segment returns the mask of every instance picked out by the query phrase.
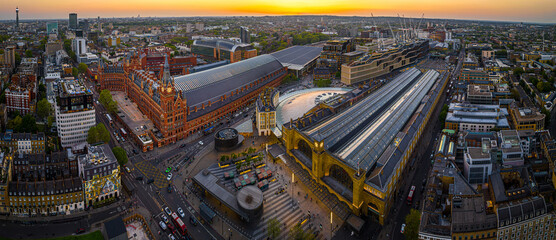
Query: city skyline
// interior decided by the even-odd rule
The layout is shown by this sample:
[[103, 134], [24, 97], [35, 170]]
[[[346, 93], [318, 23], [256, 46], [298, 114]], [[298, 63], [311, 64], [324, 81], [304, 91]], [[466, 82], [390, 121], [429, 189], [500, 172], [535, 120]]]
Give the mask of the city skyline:
[[[103, 0], [97, 1], [93, 4], [78, 4], [67, 0], [57, 1], [56, 7], [49, 6], [52, 2], [40, 2], [20, 0], [3, 0], [3, 6], [12, 6], [0, 9], [0, 20], [15, 20], [15, 8], [19, 7], [20, 11], [19, 15], [20, 20], [38, 19], [65, 19], [70, 12], [78, 13], [79, 18], [92, 18], [133, 17], [139, 15], [145, 17], [233, 16], [299, 15], [369, 16], [372, 12], [375, 16], [394, 17], [398, 14], [413, 18], [420, 18], [423, 13], [426, 18], [441, 18], [471, 20], [502, 21], [549, 23], [556, 23], [556, 6], [550, 0], [516, 1], [481, 1], [477, 0], [448, 2], [437, 0], [416, 1], [397, 0], [386, 3], [361, 2], [356, 4], [342, 0], [327, 0], [323, 1], [305, 0], [301, 3], [291, 0], [276, 2], [265, 0], [254, 0], [242, 1], [241, 3], [217, 0], [210, 0], [201, 2], [203, 3], [172, 0], [159, 1], [157, 6], [146, 0], [132, 1], [126, 0], [115, 2]], [[133, 9], [128, 8], [133, 3]]]

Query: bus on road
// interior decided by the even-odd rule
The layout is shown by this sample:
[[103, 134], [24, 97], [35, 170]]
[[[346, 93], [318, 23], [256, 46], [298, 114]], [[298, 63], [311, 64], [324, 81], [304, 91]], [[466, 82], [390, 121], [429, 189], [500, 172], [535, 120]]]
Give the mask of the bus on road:
[[111, 127], [113, 125], [113, 121], [110, 115], [109, 115], [107, 112], [106, 117]]
[[186, 236], [187, 235], [187, 231], [186, 227], [184, 223], [179, 217], [176, 213], [177, 212], [173, 212], [171, 215], [171, 216], [175, 223], [177, 229], [182, 236]]
[[407, 204], [410, 205], [412, 204], [412, 200], [414, 195], [415, 189], [416, 189], [414, 185], [412, 186], [411, 186], [407, 199]]

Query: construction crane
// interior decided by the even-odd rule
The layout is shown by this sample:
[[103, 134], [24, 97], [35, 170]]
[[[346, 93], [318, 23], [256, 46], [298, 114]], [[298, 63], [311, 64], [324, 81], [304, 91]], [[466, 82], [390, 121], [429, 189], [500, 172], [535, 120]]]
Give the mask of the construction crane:
[[391, 32], [392, 36], [394, 39], [396, 46], [397, 44], [397, 39], [393, 32], [393, 31], [390, 25], [389, 21], [387, 21], [388, 26]]
[[421, 23], [424, 18], [424, 13], [423, 13], [421, 18], [417, 26], [417, 29], [415, 30], [415, 34], [418, 39], [417, 31], [420, 27]]

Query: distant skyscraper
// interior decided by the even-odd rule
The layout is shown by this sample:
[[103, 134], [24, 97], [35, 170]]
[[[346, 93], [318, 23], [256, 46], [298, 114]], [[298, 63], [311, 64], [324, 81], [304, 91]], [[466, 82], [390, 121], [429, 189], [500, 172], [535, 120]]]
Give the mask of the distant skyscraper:
[[76, 29], [78, 26], [77, 18], [77, 14], [75, 13], [70, 13], [69, 16], [69, 21], [68, 28], [74, 30], [72, 29]]
[[47, 34], [58, 34], [58, 23], [56, 22], [50, 22], [46, 23]]
[[20, 8], [16, 7], [16, 30], [19, 30], [19, 19], [18, 12], [19, 14], [19, 9]]
[[250, 43], [250, 33], [248, 29], [249, 28], [244, 27], [240, 27], [240, 38], [242, 43]]

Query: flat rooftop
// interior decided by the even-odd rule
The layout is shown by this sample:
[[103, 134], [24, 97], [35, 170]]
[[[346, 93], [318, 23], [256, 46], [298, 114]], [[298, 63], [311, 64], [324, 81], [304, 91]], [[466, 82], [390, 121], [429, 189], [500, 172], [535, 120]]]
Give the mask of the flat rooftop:
[[117, 101], [120, 111], [119, 116], [124, 122], [132, 131], [136, 136], [139, 136], [147, 133], [154, 128], [154, 124], [138, 109], [137, 105], [128, 98], [126, 96], [124, 92], [111, 92], [114, 100]]
[[282, 64], [290, 69], [295, 70], [301, 70], [312, 61], [316, 60], [320, 55], [322, 51], [322, 47], [300, 46], [293, 46], [270, 54], [277, 58]]

